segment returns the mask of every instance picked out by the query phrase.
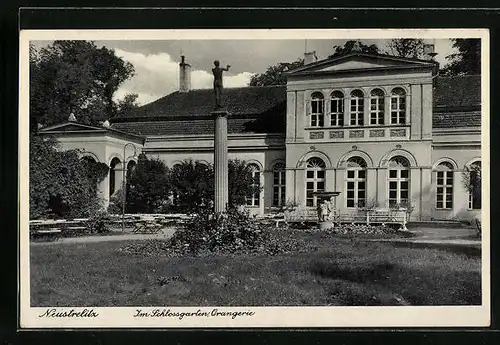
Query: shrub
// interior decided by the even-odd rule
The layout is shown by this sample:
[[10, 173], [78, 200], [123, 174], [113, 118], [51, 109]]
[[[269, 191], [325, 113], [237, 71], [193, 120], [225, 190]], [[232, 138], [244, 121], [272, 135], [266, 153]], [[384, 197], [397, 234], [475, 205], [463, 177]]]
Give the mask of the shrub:
[[108, 169], [98, 163], [92, 164], [80, 158], [80, 152], [76, 150], [60, 151], [56, 140], [52, 138], [30, 135], [30, 186], [30, 215], [32, 219], [45, 216], [69, 218], [87, 217], [100, 207], [96, 191], [96, 183], [105, 177]]
[[159, 209], [168, 198], [170, 187], [168, 179], [168, 169], [163, 161], [156, 159], [149, 159], [142, 153], [139, 157], [138, 164], [130, 175], [127, 186], [126, 207], [126, 211], [132, 213], [157, 213]]
[[91, 215], [86, 224], [87, 230], [92, 233], [101, 233], [108, 232], [109, 230], [108, 224], [110, 219], [108, 214], [105, 210], [100, 210]]

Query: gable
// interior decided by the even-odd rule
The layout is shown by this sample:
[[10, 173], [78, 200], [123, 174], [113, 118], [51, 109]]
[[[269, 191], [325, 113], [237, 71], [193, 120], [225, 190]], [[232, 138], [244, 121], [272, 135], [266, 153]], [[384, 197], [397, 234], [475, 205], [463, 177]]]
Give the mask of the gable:
[[287, 73], [289, 75], [296, 75], [312, 73], [332, 73], [344, 71], [367, 70], [374, 70], [378, 69], [382, 70], [389, 69], [414, 68], [431, 68], [435, 66], [434, 62], [422, 60], [403, 58], [387, 55], [363, 54], [365, 53], [354, 53], [341, 56], [335, 57], [315, 62], [293, 70]]
[[84, 132], [93, 131], [98, 131], [100, 132], [104, 130], [104, 128], [101, 128], [82, 124], [73, 122], [66, 122], [68, 123], [59, 124], [40, 129], [41, 132], [48, 132], [48, 131], [52, 132], [56, 131], [57, 132], [67, 132], [86, 131]]

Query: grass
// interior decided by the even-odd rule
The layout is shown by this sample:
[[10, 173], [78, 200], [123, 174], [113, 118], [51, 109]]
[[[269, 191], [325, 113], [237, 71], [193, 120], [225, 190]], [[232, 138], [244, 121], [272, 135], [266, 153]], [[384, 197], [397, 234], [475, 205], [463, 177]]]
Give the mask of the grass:
[[436, 249], [395, 247], [390, 243], [372, 242], [338, 237], [321, 233], [302, 233], [293, 231], [284, 232], [284, 236], [296, 236], [311, 243], [311, 248], [308, 252], [273, 256], [227, 256], [171, 258], [147, 255], [128, 255], [116, 250], [128, 243], [122, 241], [80, 244], [57, 244], [46, 246], [31, 246], [31, 306], [243, 306], [338, 305], [468, 305], [481, 303], [480, 258]]

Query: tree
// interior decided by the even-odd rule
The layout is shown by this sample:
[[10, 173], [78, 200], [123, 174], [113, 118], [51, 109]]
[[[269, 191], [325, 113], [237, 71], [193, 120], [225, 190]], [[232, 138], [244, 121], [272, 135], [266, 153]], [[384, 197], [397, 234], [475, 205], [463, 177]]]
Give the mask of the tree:
[[134, 67], [115, 55], [114, 51], [105, 47], [99, 48], [93, 42], [85, 41], [56, 41], [39, 51], [30, 46], [30, 120], [32, 124], [31, 129], [36, 128], [36, 124], [50, 125], [63, 122], [68, 118], [69, 114], [74, 113], [79, 122], [90, 124], [97, 124], [102, 120], [112, 117], [116, 114], [116, 105], [112, 97], [120, 85], [134, 74]]
[[139, 107], [139, 105], [137, 101], [138, 95], [133, 93], [127, 93], [123, 98], [123, 99], [118, 101], [117, 104], [116, 115], [125, 115], [138, 107]]
[[252, 86], [259, 86], [282, 85], [286, 85], [286, 77], [283, 73], [305, 65], [303, 59], [299, 59], [291, 63], [285, 62], [281, 62], [275, 65], [269, 66], [265, 73], [252, 75], [249, 85]]
[[389, 54], [392, 55], [401, 57], [419, 59], [423, 58], [424, 50], [424, 39], [392, 39], [387, 45], [389, 50]]
[[104, 179], [108, 172], [108, 168], [98, 163], [89, 163], [85, 160], [80, 159], [81, 155], [77, 150], [60, 151], [55, 139], [34, 135], [30, 135], [30, 142], [29, 184], [30, 192], [30, 217], [35, 218], [46, 216], [55, 216], [69, 218], [90, 216], [101, 207], [96, 192], [96, 184]]
[[138, 156], [138, 163], [134, 170], [130, 173], [129, 179], [127, 185], [126, 207], [128, 212], [135, 213], [155, 213], [159, 212], [167, 201], [169, 197], [170, 186], [168, 176], [169, 171], [164, 162], [158, 159], [149, 159], [146, 155], [142, 154]]
[[170, 182], [173, 193], [176, 199], [175, 202], [180, 209], [190, 211], [198, 209], [200, 207], [208, 205], [209, 201], [214, 199], [214, 170], [212, 166], [191, 159], [187, 159], [180, 163], [175, 165], [170, 171]]
[[445, 65], [442, 72], [446, 75], [456, 75], [479, 74], [481, 73], [481, 39], [451, 39], [454, 48], [458, 50], [458, 52], [445, 57], [449, 62]]
[[247, 197], [261, 190], [261, 186], [260, 181], [257, 181], [253, 178], [252, 169], [244, 160], [233, 159], [228, 161], [228, 185], [229, 203], [229, 207], [236, 207], [245, 204]]
[[360, 41], [353, 40], [349, 40], [342, 46], [337, 45], [333, 46], [333, 54], [329, 55], [328, 59], [329, 58], [335, 57], [347, 54], [355, 51], [363, 53], [378, 54], [380, 49], [374, 44], [368, 45], [364, 44]]

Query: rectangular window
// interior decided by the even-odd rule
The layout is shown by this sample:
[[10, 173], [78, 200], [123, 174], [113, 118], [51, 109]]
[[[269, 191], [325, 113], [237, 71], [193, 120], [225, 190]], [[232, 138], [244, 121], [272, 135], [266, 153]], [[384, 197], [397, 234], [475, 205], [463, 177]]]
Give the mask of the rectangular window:
[[344, 110], [344, 100], [342, 99], [332, 99], [331, 104], [331, 126], [343, 126]]
[[409, 175], [407, 169], [390, 169], [389, 172], [389, 206], [392, 207], [403, 204], [407, 204], [409, 200]]
[[273, 206], [279, 207], [280, 206], [284, 206], [285, 204], [285, 170], [278, 170], [273, 172], [274, 175], [273, 180]]
[[362, 126], [364, 123], [364, 116], [363, 112], [364, 104], [364, 99], [362, 98], [352, 98], [351, 100], [351, 104], [350, 125], [353, 126]]
[[370, 108], [370, 124], [373, 125], [383, 125], [384, 123], [384, 99], [382, 98], [371, 98], [370, 103], [371, 103]]
[[393, 96], [391, 99], [391, 124], [405, 124], [406, 120], [406, 105], [405, 96]]
[[366, 182], [365, 178], [366, 174], [364, 169], [351, 168], [350, 170], [347, 170], [346, 187], [346, 207], [350, 208], [363, 207], [366, 205]]
[[437, 171], [436, 176], [436, 209], [453, 209], [453, 171]]
[[313, 99], [311, 102], [311, 127], [323, 127], [324, 125], [324, 103], [323, 99]]

